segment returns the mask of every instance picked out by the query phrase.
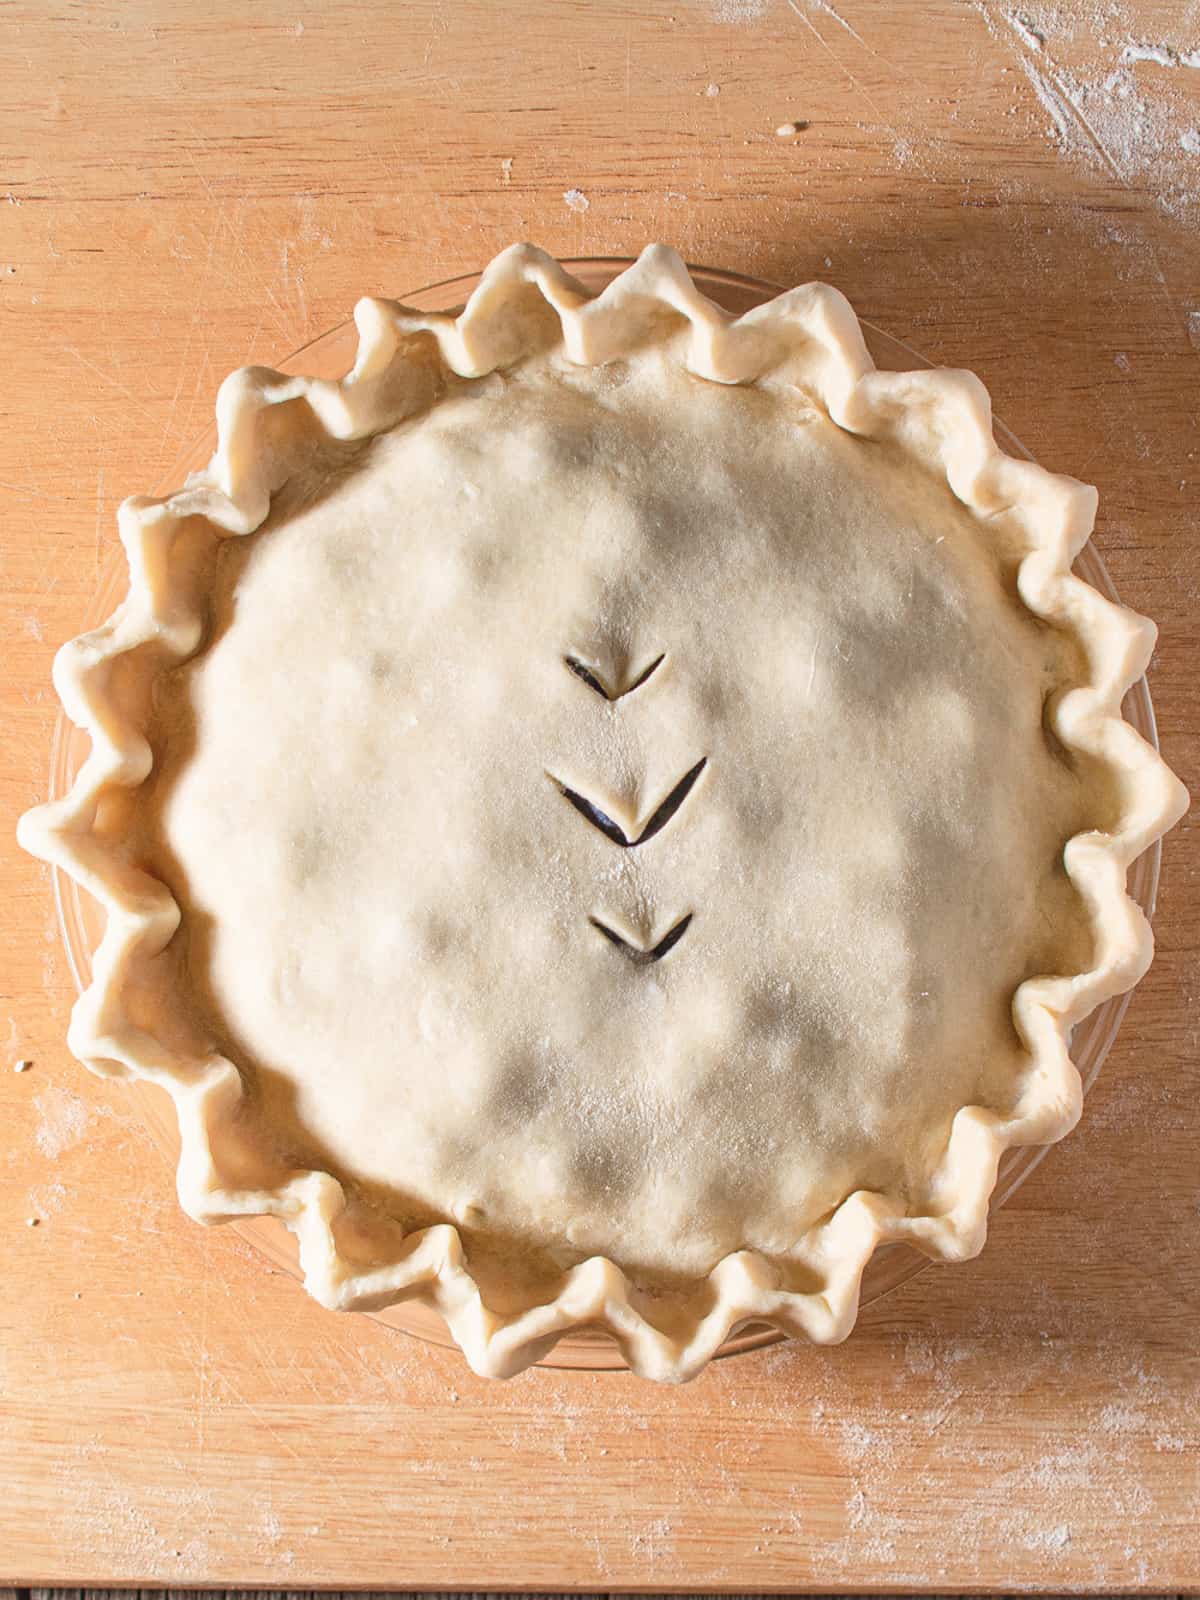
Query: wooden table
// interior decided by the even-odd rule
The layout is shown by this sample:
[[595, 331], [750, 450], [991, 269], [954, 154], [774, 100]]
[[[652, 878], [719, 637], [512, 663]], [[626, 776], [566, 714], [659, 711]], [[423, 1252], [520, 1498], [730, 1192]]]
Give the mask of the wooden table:
[[559, 254], [622, 254], [664, 237], [691, 259], [790, 282], [829, 277], [871, 318], [938, 361], [976, 366], [1009, 424], [1050, 465], [1095, 480], [1103, 496], [1098, 542], [1123, 595], [1162, 624], [1152, 683], [1165, 752], [1198, 789], [1196, 647], [1200, 271], [1199, 17], [1174, 4], [1065, 0], [1050, 17], [946, 0], [749, 0], [371, 5], [363, 0], [18, 4], [0, 10], [0, 314], [4, 331], [0, 920], [0, 1126], [0, 1581], [572, 1588], [1194, 1588], [1200, 1584], [1200, 1201], [1197, 833], [1186, 821], [1166, 848], [1155, 969], [1140, 990], [1080, 1129], [998, 1218], [979, 1262], [927, 1273], [871, 1309], [843, 1348], [781, 1347], [716, 1367], [682, 1391], [611, 1376], [536, 1371], [504, 1386], [476, 1381], [457, 1356], [319, 1309], [226, 1230], [202, 1231], [178, 1213], [168, 1174], [121, 1091], [88, 1078], [64, 1049], [71, 988], [45, 872], [11, 843], [16, 814], [47, 792], [53, 648], [77, 629], [114, 538], [117, 500], [158, 483], [209, 416], [217, 380], [236, 364], [278, 358], [346, 316], [360, 292], [392, 292], [474, 268], [514, 237], [532, 237]]

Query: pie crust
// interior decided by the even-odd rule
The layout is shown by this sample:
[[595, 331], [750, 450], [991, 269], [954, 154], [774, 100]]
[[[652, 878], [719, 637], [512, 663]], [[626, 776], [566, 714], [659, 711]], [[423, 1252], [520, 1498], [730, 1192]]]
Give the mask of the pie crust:
[[977, 1254], [1002, 1152], [1063, 1137], [1081, 1111], [1070, 1029], [1147, 970], [1152, 935], [1125, 887], [1126, 869], [1186, 808], [1183, 786], [1121, 716], [1122, 697], [1147, 666], [1156, 630], [1070, 573], [1095, 518], [1095, 490], [999, 450], [983, 385], [965, 371], [877, 372], [844, 297], [812, 283], [735, 319], [699, 294], [677, 254], [656, 245], [593, 299], [541, 250], [518, 245], [494, 259], [461, 315], [424, 315], [378, 299], [357, 306], [358, 359], [341, 383], [245, 368], [220, 387], [214, 460], [175, 495], [121, 506], [130, 593], [105, 626], [62, 647], [54, 666], [57, 692], [93, 747], [69, 794], [22, 818], [20, 842], [67, 872], [106, 907], [108, 925], [69, 1031], [70, 1049], [97, 1073], [150, 1079], [172, 1094], [181, 1132], [179, 1199], [197, 1221], [277, 1215], [297, 1237], [307, 1289], [331, 1309], [373, 1309], [416, 1297], [438, 1309], [477, 1372], [507, 1377], [542, 1357], [571, 1328], [606, 1329], [637, 1373], [673, 1382], [692, 1377], [747, 1320], [828, 1343], [851, 1330], [863, 1268], [878, 1243], [902, 1240], [943, 1261]]

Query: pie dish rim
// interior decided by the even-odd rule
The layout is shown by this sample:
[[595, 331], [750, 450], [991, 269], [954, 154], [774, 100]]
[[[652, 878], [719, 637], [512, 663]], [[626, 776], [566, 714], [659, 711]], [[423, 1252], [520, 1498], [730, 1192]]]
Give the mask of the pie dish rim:
[[[617, 1313], [609, 1332], [623, 1341], [623, 1347], [631, 1365], [651, 1376], [675, 1379], [692, 1375], [715, 1353], [717, 1346], [704, 1349], [708, 1341], [690, 1341], [686, 1350], [668, 1351], [656, 1347], [652, 1327], [644, 1337], [643, 1330], [631, 1325], [628, 1302], [621, 1309], [619, 1287], [615, 1287]], [[340, 1191], [340, 1186], [327, 1174], [304, 1174], [304, 1181], [317, 1180], [308, 1187], [320, 1192], [298, 1195], [303, 1186], [299, 1181], [289, 1185], [288, 1203], [299, 1206], [290, 1213], [288, 1220], [300, 1234], [303, 1248], [305, 1228], [308, 1230], [310, 1256], [315, 1252], [318, 1259], [317, 1272], [313, 1272], [310, 1260], [310, 1286], [324, 1302], [350, 1307], [370, 1298], [370, 1291], [359, 1285], [347, 1292], [344, 1281], [331, 1294], [333, 1279], [327, 1276], [322, 1283], [319, 1264], [322, 1227], [320, 1219], [322, 1203], [330, 1200], [328, 1184]], [[750, 1306], [742, 1305], [735, 1321], [758, 1320], [771, 1312], [762, 1309], [774, 1292], [775, 1314], [790, 1332], [798, 1331], [790, 1308], [781, 1303], [787, 1291], [772, 1291], [753, 1261], [738, 1259], [750, 1256], [751, 1252], [738, 1252], [714, 1269], [713, 1277], [730, 1263], [737, 1263], [725, 1275], [735, 1281], [731, 1294], [727, 1295], [723, 1285], [719, 1297], [719, 1310], [727, 1309], [725, 1302], [740, 1295], [754, 1303]], [[523, 1339], [498, 1340], [496, 1335], [504, 1329], [488, 1328], [481, 1337], [471, 1338], [471, 1328], [466, 1328], [467, 1337], [459, 1339], [476, 1369], [493, 1373], [515, 1371], [528, 1364], [532, 1347], [541, 1342], [537, 1333], [527, 1333]], [[1182, 789], [1150, 746], [1142, 746], [1142, 776], [1148, 780], [1157, 780], [1159, 789], [1159, 809], [1152, 817], [1143, 818], [1139, 838], [1157, 839], [1173, 819], [1170, 813], [1177, 812], [1184, 801]], [[52, 823], [47, 807], [39, 807], [22, 821], [22, 842], [70, 873], [72, 864], [81, 867], [78, 856], [73, 856], [68, 834]], [[1140, 663], [1129, 683], [1140, 677], [1153, 640], [1153, 628], [1142, 619], [1096, 595], [1097, 604], [1112, 618], [1119, 618], [1124, 631], [1128, 657], [1125, 670], [1132, 672], [1131, 662]], [[853, 1322], [855, 1277], [849, 1285], [844, 1277], [840, 1280], [839, 1299], [837, 1308], [829, 1307], [829, 1316], [810, 1321], [800, 1318], [802, 1330], [811, 1337], [831, 1339], [844, 1336]], [[678, 259], [661, 247], [651, 247], [642, 256], [634, 270], [653, 276], [673, 294], [681, 295], [686, 302], [691, 280], [684, 281], [686, 273]], [[956, 1239], [936, 1238], [936, 1229], [922, 1240], [925, 1246], [933, 1245], [931, 1253], [946, 1259], [960, 1259], [975, 1252], [982, 1245], [982, 1230], [986, 1212], [986, 1194], [982, 1214], [974, 1218], [972, 1229], [961, 1231]], [[968, 408], [986, 406], [986, 397], [979, 382], [968, 375], [936, 372], [934, 388], [939, 390], [939, 401], [965, 403]], [[111, 1058], [97, 1057], [95, 1047], [99, 1041], [90, 1018], [85, 996], [77, 1009], [71, 1036], [72, 1049], [96, 1069], [104, 1071]], [[1046, 486], [1054, 486], [1061, 495], [1066, 489], [1067, 521], [1073, 513], [1076, 518], [1066, 544], [1074, 539], [1079, 541], [1080, 500], [1094, 504], [1094, 492], [1035, 467], [1035, 471]], [[197, 1203], [197, 1190], [189, 1187], [187, 1170], [189, 1154], [185, 1148], [185, 1160], [181, 1163], [180, 1176], [181, 1198], [189, 1212], [206, 1220], [222, 1220], [232, 1213], [227, 1209], [215, 1214], [211, 1202], [218, 1191], [212, 1190], [202, 1203]], [[520, 261], [522, 268], [562, 275], [560, 268], [547, 257], [541, 256], [527, 247], [515, 247], [492, 263]], [[1134, 946], [1124, 952], [1124, 966], [1120, 969], [1131, 986], [1150, 957], [1148, 935], [1142, 927], [1141, 932], [1144, 936], [1134, 941]], [[1061, 1137], [1073, 1123], [1077, 1114], [1077, 1092], [1073, 1097], [1068, 1091], [1067, 1100], [1060, 1106], [1056, 1119], [1038, 1126], [1052, 1138]], [[442, 1266], [446, 1267], [448, 1277], [466, 1273], [460, 1257], [456, 1259], [452, 1241], [444, 1239], [439, 1241], [445, 1257], [435, 1276], [438, 1287], [442, 1285]], [[822, 290], [818, 297], [817, 315], [828, 312], [831, 304], [835, 313], [847, 313], [853, 321], [854, 329], [858, 330], [858, 323], [847, 305], [835, 291]], [[880, 1218], [869, 1204], [865, 1208], [866, 1216], [860, 1215], [856, 1219], [860, 1230], [876, 1231], [876, 1243], [888, 1233], [876, 1226]], [[130, 522], [140, 516], [148, 502], [129, 502], [122, 508], [123, 534], [128, 534]], [[294, 381], [258, 368], [258, 376], [268, 383], [274, 381], [293, 395], [298, 392], [292, 385]], [[181, 1125], [186, 1128], [188, 1112], [194, 1114], [196, 1108], [185, 1104], [194, 1086], [174, 1096], [181, 1111]], [[573, 1279], [596, 1265], [621, 1277], [618, 1269], [597, 1257], [569, 1275]], [[77, 654], [82, 641], [76, 640], [65, 646], [60, 658], [78, 666]], [[439, 325], [449, 338], [453, 336], [446, 319], [424, 318], [422, 323]], [[607, 1281], [599, 1285], [604, 1295], [604, 1313], [608, 1315], [608, 1297], [615, 1286]], [[1141, 913], [1134, 913], [1131, 904], [1123, 898], [1122, 905], [1137, 931], [1136, 919]], [[986, 454], [980, 472], [1002, 455], [993, 445], [990, 461]], [[445, 1225], [437, 1228], [426, 1230], [427, 1234], [453, 1234], [454, 1230]], [[1090, 530], [1090, 509], [1084, 503], [1082, 521], [1087, 523], [1083, 536]], [[837, 1217], [858, 1197], [852, 1195], [838, 1208]], [[581, 1320], [594, 1320], [595, 1297], [590, 1302], [591, 1308]], [[704, 311], [693, 301], [688, 301], [689, 313]], [[374, 309], [369, 315], [375, 315], [382, 302], [368, 302]], [[929, 403], [928, 390], [921, 395], [923, 403]], [[252, 1197], [242, 1194], [238, 1199], [242, 1204]], [[127, 1062], [126, 1066], [137, 1071], [137, 1062]], [[56, 666], [56, 683], [64, 670]], [[471, 1312], [465, 1318], [460, 1316], [460, 1323], [470, 1322]], [[198, 1132], [193, 1114], [192, 1131], [195, 1136]], [[563, 291], [563, 282], [554, 284], [559, 293]], [[904, 1236], [913, 1239], [912, 1230], [904, 1230]], [[1024, 465], [1012, 462], [1010, 457], [1001, 457], [1011, 465]], [[560, 1328], [552, 1336], [557, 1339], [565, 1329]], [[193, 1149], [190, 1154], [194, 1164], [198, 1153]], [[94, 634], [88, 641], [87, 648], [93, 648]], [[482, 1308], [475, 1308], [486, 1318], [489, 1314]], [[602, 1269], [596, 1276], [603, 1279], [607, 1276]], [[755, 280], [742, 279], [749, 287]], [[554, 1310], [551, 1305], [535, 1310]], [[369, 428], [363, 432], [376, 432], [379, 428]], [[952, 397], [948, 392], [952, 387], [957, 391]], [[325, 1233], [332, 1239], [332, 1231], [326, 1228]], [[793, 297], [805, 291], [791, 291]], [[269, 1198], [277, 1202], [280, 1197], [276, 1195]], [[67, 797], [78, 801], [79, 796]], [[521, 1318], [507, 1319], [510, 1323]], [[907, 1221], [930, 1219], [903, 1219]], [[1069, 1079], [1065, 1087], [1070, 1090]]]

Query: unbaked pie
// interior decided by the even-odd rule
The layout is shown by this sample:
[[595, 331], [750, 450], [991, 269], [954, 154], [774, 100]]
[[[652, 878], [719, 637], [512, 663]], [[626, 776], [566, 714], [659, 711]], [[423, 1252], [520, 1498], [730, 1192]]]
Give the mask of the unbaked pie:
[[151, 1078], [173, 1094], [182, 1133], [179, 1195], [204, 1222], [270, 1212], [297, 1234], [308, 1289], [330, 1308], [374, 1308], [419, 1295], [442, 1312], [476, 1371], [507, 1376], [579, 1325], [608, 1330], [639, 1373], [686, 1379], [750, 1318], [828, 1342], [850, 1331], [863, 1266], [880, 1241], [903, 1240], [942, 1260], [979, 1251], [1001, 1152], [1062, 1137], [1080, 1113], [1070, 1028], [1147, 968], [1151, 934], [1125, 889], [1126, 867], [1182, 813], [1182, 786], [1119, 714], [1123, 693], [1145, 668], [1155, 630], [1070, 574], [1094, 518], [1095, 491], [997, 449], [984, 388], [969, 373], [875, 371], [851, 308], [833, 288], [809, 284], [735, 319], [701, 297], [675, 253], [656, 246], [593, 299], [543, 252], [520, 245], [496, 258], [461, 315], [423, 315], [382, 300], [358, 305], [358, 361], [340, 384], [244, 369], [220, 388], [216, 456], [176, 494], [121, 507], [131, 592], [109, 623], [59, 653], [56, 685], [95, 746], [70, 795], [25, 817], [21, 840], [101, 898], [110, 921], [70, 1032], [71, 1050], [97, 1071]]

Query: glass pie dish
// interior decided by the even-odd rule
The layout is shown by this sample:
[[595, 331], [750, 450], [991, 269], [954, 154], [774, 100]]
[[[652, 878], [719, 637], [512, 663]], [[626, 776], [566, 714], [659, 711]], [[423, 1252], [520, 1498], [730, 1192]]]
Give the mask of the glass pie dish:
[[[103, 914], [97, 903], [57, 869], [54, 874], [56, 904], [73, 977], [81, 990], [91, 982], [91, 954], [102, 933]], [[1071, 1046], [1087, 1093], [1116, 1035], [1129, 997], [1124, 995], [1105, 1002], [1077, 1028]], [[292, 354], [279, 369], [330, 379], [342, 376], [353, 363], [357, 341], [356, 327], [350, 320]], [[887, 1244], [875, 1253], [864, 1274], [860, 1304], [866, 1307], [928, 1265], [927, 1259], [905, 1245]], [[624, 1359], [608, 1335], [584, 1328], [563, 1336], [542, 1364], [562, 1368], [623, 1368]], [[733, 312], [743, 312], [779, 293], [778, 285], [705, 268], [690, 269], [699, 289]], [[276, 1219], [261, 1217], [232, 1223], [240, 1235], [279, 1267], [298, 1277], [297, 1251], [292, 1237]], [[130, 1089], [155, 1141], [174, 1162], [180, 1143], [168, 1096], [145, 1082], [136, 1082]], [[454, 1342], [437, 1312], [418, 1302], [405, 1302], [370, 1314], [385, 1325], [444, 1346]], [[51, 793], [55, 799], [67, 792], [88, 750], [88, 738], [60, 715], [53, 746]], [[400, 295], [406, 304], [423, 311], [446, 311], [462, 306], [480, 279], [473, 274]], [[104, 570], [83, 626], [97, 626], [116, 608], [126, 588], [124, 553], [117, 550]], [[1010, 1149], [1003, 1159], [991, 1205], [1001, 1206], [1041, 1161], [1047, 1146]], [[877, 364], [890, 371], [931, 365], [899, 341], [864, 322], [868, 345]], [[1161, 851], [1157, 843], [1133, 863], [1128, 890], [1148, 917], [1152, 915]], [[630, 263], [618, 257], [564, 261], [563, 266], [595, 294]], [[170, 491], [210, 459], [217, 439], [212, 427], [176, 461], [160, 491]], [[1153, 709], [1144, 678], [1126, 695], [1124, 714], [1137, 731], [1157, 749]], [[728, 1339], [718, 1354], [731, 1355], [777, 1341], [785, 1336], [771, 1326], [749, 1324]], [[1109, 600], [1118, 599], [1099, 555], [1089, 543], [1075, 565], [1080, 575]], [[997, 422], [996, 435], [1009, 454], [1033, 459], [1009, 430]]]

